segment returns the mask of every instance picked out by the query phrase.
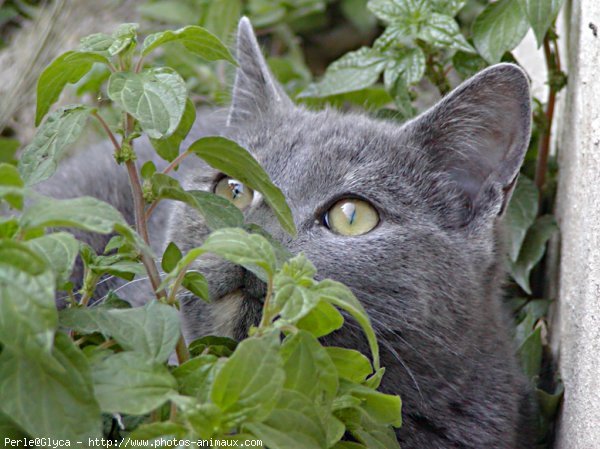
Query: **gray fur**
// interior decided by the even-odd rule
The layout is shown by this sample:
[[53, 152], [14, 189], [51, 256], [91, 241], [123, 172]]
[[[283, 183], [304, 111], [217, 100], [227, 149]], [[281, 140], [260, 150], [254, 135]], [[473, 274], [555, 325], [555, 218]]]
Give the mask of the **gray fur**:
[[[491, 67], [462, 85], [432, 109], [403, 126], [331, 110], [313, 112], [293, 105], [270, 75], [248, 21], [243, 18], [238, 31], [238, 72], [228, 124], [220, 130], [249, 149], [288, 198], [299, 233], [294, 239], [282, 232], [272, 212], [259, 198], [246, 212], [247, 221], [259, 224], [295, 253], [303, 251], [316, 266], [320, 278], [330, 277], [348, 285], [368, 310], [382, 346], [382, 358], [386, 371], [382, 389], [402, 396], [404, 425], [397, 433], [403, 449], [472, 448], [529, 448], [529, 387], [515, 359], [508, 317], [501, 300], [505, 272], [501, 230], [501, 213], [511, 192], [529, 141], [530, 103], [528, 82], [522, 71], [514, 65], [503, 64]], [[215, 258], [200, 260], [197, 267], [208, 277], [213, 302], [208, 305], [194, 298], [183, 299], [182, 315], [188, 340], [213, 332], [244, 338], [249, 326], [258, 320], [265, 289], [263, 283], [241, 268]], [[380, 214], [380, 224], [366, 235], [354, 237], [335, 235], [323, 225], [322, 215], [336, 200], [349, 194], [370, 201]], [[184, 251], [200, 245], [208, 230], [196, 213], [177, 203], [162, 211], [167, 221], [164, 242], [173, 241]], [[211, 190], [219, 173], [204, 165], [181, 174], [184, 187]], [[363, 336], [350, 319], [344, 328], [327, 339], [327, 343], [366, 349]], [[92, 192], [101, 198], [111, 197], [105, 190]]]

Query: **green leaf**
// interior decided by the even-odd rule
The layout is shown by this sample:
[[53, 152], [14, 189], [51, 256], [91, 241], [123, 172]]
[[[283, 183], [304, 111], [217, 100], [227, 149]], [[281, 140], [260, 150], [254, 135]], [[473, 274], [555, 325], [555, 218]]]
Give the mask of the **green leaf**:
[[201, 248], [206, 252], [210, 252], [232, 262], [243, 266], [264, 281], [274, 275], [276, 263], [275, 255], [271, 246], [265, 238], [256, 234], [250, 234], [243, 230], [238, 228], [222, 228], [210, 234], [205, 241]]
[[92, 376], [94, 383], [94, 391], [103, 412], [108, 413], [123, 413], [137, 415], [148, 413], [161, 405], [176, 395], [177, 382], [164, 364], [149, 360], [142, 352], [122, 352], [111, 355], [103, 360], [96, 360], [92, 365]]
[[454, 16], [464, 7], [468, 0], [432, 0], [431, 2], [434, 10], [442, 14], [450, 16]]
[[420, 81], [424, 74], [425, 70], [425, 56], [422, 50], [418, 48], [407, 48], [400, 52], [394, 53], [393, 58], [388, 61], [384, 73], [384, 86], [390, 91], [400, 76], [402, 77], [407, 85]]
[[111, 36], [107, 34], [103, 33], [95, 33], [84, 37], [80, 40], [80, 44], [79, 51], [82, 52], [98, 53], [104, 56], [109, 56], [108, 50], [114, 42], [115, 39]]
[[476, 54], [459, 51], [454, 54], [452, 60], [452, 64], [457, 72], [464, 78], [468, 78], [474, 75], [488, 66], [487, 62], [480, 56]]
[[422, 39], [437, 47], [454, 49], [469, 52], [476, 52], [462, 34], [458, 25], [452, 17], [443, 14], [433, 13], [427, 19], [418, 36]]
[[282, 390], [285, 377], [282, 365], [282, 360], [278, 350], [278, 335], [269, 335], [259, 338], [252, 338], [242, 341], [237, 347], [233, 355], [225, 363], [217, 375], [210, 393], [210, 400], [228, 415], [244, 418], [245, 422], [259, 422], [269, 416], [278, 400]]
[[61, 311], [61, 325], [85, 333], [100, 332], [107, 336], [112, 336], [123, 349], [133, 351], [142, 355], [150, 362], [165, 362], [174, 350], [180, 335], [180, 325], [179, 314], [175, 308], [153, 300], [141, 307], [123, 309], [79, 308], [73, 308]]
[[327, 279], [318, 283], [318, 292], [322, 299], [348, 312], [359, 324], [362, 328], [367, 338], [372, 355], [374, 369], [377, 370], [380, 368], [378, 343], [373, 329], [371, 325], [367, 314], [363, 307], [353, 294], [347, 287], [340, 283], [329, 279]]
[[213, 33], [221, 40], [226, 42], [234, 36], [234, 32], [238, 23], [242, 10], [242, 5], [240, 0], [220, 0], [222, 1], [209, 2], [208, 7], [204, 21], [204, 26]]
[[326, 432], [313, 403], [309, 399], [295, 391], [284, 390], [277, 407], [264, 422], [247, 423], [244, 427], [248, 429], [270, 449], [308, 449], [327, 448]]
[[106, 203], [91, 197], [81, 197], [73, 199], [58, 200], [46, 197], [26, 209], [21, 217], [20, 224], [22, 228], [49, 227], [74, 227], [88, 231], [106, 234], [112, 232], [116, 225], [127, 226], [123, 216], [114, 208]]
[[280, 189], [271, 182], [267, 174], [250, 154], [249, 152], [231, 140], [221, 137], [206, 137], [198, 140], [191, 145], [188, 151], [193, 152], [214, 168], [231, 177], [238, 180], [254, 190], [260, 192], [277, 217], [283, 229], [292, 236], [296, 234], [296, 230], [291, 211]]
[[40, 182], [50, 177], [56, 171], [58, 163], [72, 144], [76, 142], [81, 134], [89, 116], [94, 110], [87, 106], [75, 105], [61, 108], [51, 114], [37, 131], [30, 145], [26, 147], [19, 161], [19, 170], [23, 179], [27, 185], [32, 185]]
[[526, 16], [523, 12], [519, 4], [520, 0], [499, 0], [499, 1], [489, 4], [473, 23], [472, 30], [473, 39], [475, 46], [481, 55], [490, 63], [496, 63], [500, 61], [504, 53], [513, 49], [521, 42], [529, 28]]
[[151, 3], [142, 3], [137, 6], [138, 11], [147, 18], [164, 23], [173, 24], [180, 24], [184, 25], [190, 23], [198, 23], [202, 10], [201, 5], [197, 2], [193, 2], [187, 3], [180, 0], [159, 0]]
[[342, 327], [344, 320], [340, 312], [334, 307], [325, 301], [321, 300], [311, 311], [296, 323], [296, 327], [307, 331], [318, 338], [329, 334]]
[[185, 274], [182, 282], [182, 286], [188, 290], [196, 296], [208, 302], [210, 298], [209, 295], [208, 283], [205, 277], [200, 273], [196, 271], [190, 271]]
[[363, 33], [367, 33], [374, 29], [377, 22], [375, 17], [368, 11], [367, 6], [368, 0], [342, 0], [340, 3], [340, 7], [345, 19], [349, 21], [359, 30]]
[[534, 222], [538, 212], [538, 205], [539, 195], [535, 183], [523, 175], [520, 175], [516, 186], [506, 211], [504, 220], [507, 226], [508, 231], [509, 249], [509, 254], [511, 261], [516, 262], [524, 240], [528, 230]]
[[145, 180], [151, 178], [151, 176], [155, 173], [156, 173], [157, 168], [153, 161], [146, 161], [142, 166], [140, 170], [141, 177]]
[[314, 289], [315, 283], [312, 279], [316, 271], [313, 265], [307, 260], [303, 254], [301, 254], [291, 259], [284, 264], [281, 271], [276, 274], [274, 280], [275, 296], [274, 294], [272, 305], [278, 308], [281, 318], [288, 323], [295, 323], [314, 309], [320, 300], [319, 295], [315, 293]]
[[28, 433], [30, 437], [39, 437], [72, 440], [101, 437], [101, 418], [99, 406], [93, 394], [90, 371], [86, 358], [65, 334], [57, 333], [52, 354], [60, 369], [51, 368], [36, 357], [4, 351], [0, 356], [0, 409]]
[[201, 27], [197, 26], [188, 26], [176, 31], [166, 31], [148, 35], [144, 41], [142, 48], [142, 54], [144, 57], [158, 47], [168, 42], [176, 42], [180, 43], [189, 51], [200, 57], [209, 61], [219, 60], [223, 59], [235, 64], [235, 60], [229, 51], [221, 41], [213, 34]]
[[16, 167], [10, 164], [4, 163], [0, 163], [0, 199], [3, 199], [8, 202], [11, 207], [21, 210], [23, 206], [23, 186], [24, 184]]
[[75, 238], [71, 234], [63, 232], [57, 232], [24, 242], [27, 246], [46, 261], [47, 266], [51, 268], [55, 275], [57, 288], [63, 285], [69, 280], [79, 248], [79, 244]]
[[374, 49], [366, 47], [363, 47], [356, 51], [347, 53], [328, 67], [323, 78], [318, 83], [309, 85], [298, 97], [300, 98], [309, 97], [313, 97], [320, 98], [338, 94], [360, 90], [368, 87], [376, 83], [386, 64], [386, 59], [380, 52]]
[[200, 213], [209, 229], [214, 230], [226, 227], [239, 227], [243, 225], [244, 219], [243, 215], [239, 209], [226, 199], [214, 194], [210, 192], [191, 190], [192, 191], [184, 191], [177, 180], [161, 173], [155, 173], [151, 179], [153, 191], [157, 198], [164, 199], [169, 199], [183, 202], [192, 207]]
[[520, 287], [529, 294], [531, 294], [531, 288], [529, 282], [529, 278], [531, 271], [541, 259], [545, 252], [547, 242], [554, 233], [558, 230], [558, 226], [553, 216], [549, 215], [545, 215], [536, 219], [536, 220], [527, 233], [519, 254], [517, 261], [511, 264], [511, 274]]
[[15, 157], [16, 153], [20, 146], [20, 143], [16, 138], [0, 137], [0, 163], [5, 163], [14, 164], [16, 161]]
[[161, 262], [161, 266], [164, 271], [168, 273], [172, 271], [182, 257], [182, 253], [176, 244], [170, 241], [163, 255]]
[[136, 41], [137, 30], [140, 26], [136, 23], [124, 23], [119, 25], [117, 29], [112, 36], [114, 40], [113, 41], [107, 50], [109, 55], [114, 56], [121, 54], [130, 49], [135, 47]]
[[26, 354], [32, 357], [40, 353], [50, 354], [55, 329], [58, 323], [58, 317], [54, 301], [54, 291], [55, 279], [45, 260], [22, 243], [8, 240], [0, 240], [0, 341], [4, 346], [4, 352], [13, 351]]
[[147, 70], [141, 73], [121, 72], [113, 73], [109, 79], [107, 91], [109, 97], [114, 101], [125, 111], [139, 121], [142, 128], [150, 138], [158, 139], [169, 136], [175, 132], [182, 118], [186, 106], [187, 94], [187, 89], [184, 81], [179, 74], [172, 69], [164, 67]]
[[328, 352], [321, 345], [316, 338], [309, 333], [301, 330], [284, 341], [281, 348], [281, 356], [284, 363], [285, 378], [284, 389], [300, 392], [312, 401], [323, 401], [327, 403], [333, 400], [338, 388], [338, 380], [336, 370]]
[[391, 425], [398, 427], [402, 424], [401, 411], [401, 401], [399, 396], [382, 393], [361, 385], [353, 384], [346, 381], [341, 382], [340, 392], [344, 394], [351, 394], [352, 396], [361, 400], [360, 408], [375, 422], [380, 424]]
[[204, 354], [189, 360], [173, 370], [173, 374], [178, 383], [180, 393], [187, 396], [195, 396], [200, 401], [205, 403], [208, 399], [208, 395], [213, 384], [216, 374], [222, 366], [218, 364], [218, 357], [210, 354]]
[[108, 64], [108, 60], [101, 55], [90, 52], [82, 52], [70, 51], [61, 55], [48, 65], [41, 74], [38, 80], [37, 87], [37, 104], [35, 124], [38, 125], [49, 110], [52, 104], [57, 101], [66, 84], [78, 82], [84, 75], [90, 71], [94, 63], [101, 63]]
[[517, 351], [523, 370], [528, 377], [528, 378], [533, 379], [540, 374], [542, 358], [541, 328], [537, 328], [526, 338]]
[[0, 411], [0, 434], [3, 438], [7, 438], [15, 440], [27, 438], [28, 436], [12, 419], [5, 414]]
[[546, 33], [556, 18], [565, 0], [520, 0], [521, 9], [526, 13], [527, 17], [536, 37], [537, 43], [539, 48], [543, 43], [543, 40]]
[[189, 97], [186, 101], [184, 112], [179, 124], [175, 130], [170, 136], [160, 139], [150, 139], [153, 146], [161, 158], [171, 162], [178, 156], [181, 143], [183, 141], [190, 131], [196, 118], [196, 111], [194, 106]]
[[539, 404], [542, 415], [549, 419], [554, 419], [559, 406], [564, 394], [564, 388], [563, 384], [559, 382], [556, 388], [554, 393], [549, 393], [538, 388], [536, 391]]
[[379, 19], [389, 23], [404, 21], [410, 23], [418, 24], [428, 17], [431, 11], [431, 2], [420, 0], [371, 0], [368, 4], [368, 9], [372, 11]]
[[335, 366], [339, 377], [357, 383], [363, 382], [373, 371], [369, 359], [359, 352], [358, 351], [344, 348], [334, 347], [326, 347], [325, 349], [329, 355]]

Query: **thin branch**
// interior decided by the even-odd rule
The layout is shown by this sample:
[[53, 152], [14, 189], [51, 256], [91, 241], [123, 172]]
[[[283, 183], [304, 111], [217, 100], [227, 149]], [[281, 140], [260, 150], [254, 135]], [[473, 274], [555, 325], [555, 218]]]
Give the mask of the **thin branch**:
[[552, 130], [552, 125], [555, 108], [556, 96], [556, 89], [552, 79], [555, 73], [560, 73], [560, 60], [558, 54], [558, 48], [555, 42], [554, 53], [551, 51], [549, 34], [547, 33], [543, 41], [543, 45], [548, 74], [550, 80], [549, 85], [548, 99], [545, 113], [546, 125], [541, 136], [538, 150], [535, 175], [535, 184], [541, 192], [545, 185]]
[[107, 134], [112, 143], [114, 147], [116, 152], [120, 151], [121, 147], [118, 142], [114, 134], [110, 129], [108, 125], [104, 119], [99, 115], [97, 111], [94, 111], [92, 114], [99, 122]]

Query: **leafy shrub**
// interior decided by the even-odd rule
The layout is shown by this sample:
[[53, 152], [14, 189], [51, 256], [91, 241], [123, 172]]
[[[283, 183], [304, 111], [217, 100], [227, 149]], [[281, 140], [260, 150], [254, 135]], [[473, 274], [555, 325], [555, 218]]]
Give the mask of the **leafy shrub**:
[[[501, 0], [497, 2], [456, 0], [347, 0], [328, 4], [322, 0], [274, 2], [229, 0], [220, 2], [162, 0], [143, 4], [141, 10], [147, 17], [184, 25], [192, 18], [197, 25], [150, 34], [139, 45], [137, 24], [123, 24], [111, 35], [100, 33], [83, 38], [79, 49], [61, 55], [41, 74], [38, 86], [36, 123], [41, 125], [33, 142], [24, 150], [17, 169], [8, 159], [0, 167], [0, 199], [19, 213], [1, 218], [0, 229], [0, 426], [7, 435], [84, 440], [97, 437], [143, 439], [165, 438], [242, 440], [256, 436], [268, 447], [398, 448], [392, 427], [401, 425], [399, 397], [376, 392], [384, 372], [379, 363], [377, 340], [364, 309], [345, 286], [330, 280], [314, 281], [315, 269], [303, 255], [292, 256], [257, 227], [245, 224], [242, 214], [219, 196], [184, 190], [169, 174], [188, 157], [199, 157], [222, 172], [261, 192], [288, 234], [296, 231], [283, 195], [249, 153], [233, 141], [219, 137], [203, 137], [181, 153], [180, 146], [195, 120], [197, 99], [221, 100], [227, 90], [221, 78], [236, 62], [224, 43], [245, 11], [282, 51], [268, 62], [293, 98], [312, 106], [353, 104], [368, 105], [377, 115], [403, 120], [414, 116], [427, 83], [443, 95], [458, 81], [499, 60], [516, 61], [510, 53], [530, 28], [547, 51], [551, 92], [546, 106], [536, 99], [536, 129], [523, 171], [506, 214], [510, 241], [508, 259], [514, 281], [512, 303], [518, 323], [515, 334], [525, 371], [540, 388], [540, 442], [544, 439], [560, 398], [561, 386], [543, 377], [545, 320], [548, 300], [539, 298], [540, 282], [529, 282], [557, 225], [547, 211], [552, 200], [553, 171], [548, 174], [548, 146], [554, 97], [564, 84], [552, 25], [562, 2], [539, 0]], [[269, 285], [261, 321], [241, 343], [222, 337], [206, 337], [186, 345], [181, 336], [177, 295], [184, 288], [205, 301], [208, 296], [207, 282], [199, 272], [187, 270], [191, 262], [206, 253], [215, 254], [250, 270]], [[126, 166], [134, 194], [136, 229], [132, 229], [112, 206], [92, 198], [55, 200], [35, 194], [31, 186], [51, 176], [67, 150], [77, 141], [90, 119], [97, 122], [113, 143], [116, 162]], [[165, 199], [183, 202], [197, 211], [213, 231], [202, 246], [183, 254], [172, 242], [160, 258], [165, 276], [161, 279], [151, 249], [146, 222], [157, 204]], [[313, 79], [294, 35], [309, 37], [325, 26], [345, 26], [349, 23], [366, 36], [374, 33], [376, 39], [332, 62], [318, 81]], [[145, 307], [134, 308], [113, 294], [100, 304], [89, 306], [98, 282], [107, 274], [131, 280], [136, 275], [148, 276], [157, 295]], [[340, 308], [360, 323], [371, 347], [370, 359], [353, 350], [321, 346], [318, 339], [340, 328], [344, 321]], [[105, 92], [110, 105], [76, 104], [50, 111], [67, 85], [77, 83], [79, 94]], [[143, 133], [149, 137], [157, 153], [171, 164], [160, 173], [152, 163], [136, 168], [135, 140]], [[115, 235], [100, 255], [60, 227]], [[78, 254], [85, 265], [79, 292], [69, 280]], [[70, 306], [58, 313], [53, 303], [57, 292], [67, 292]], [[342, 25], [331, 24], [332, 9], [343, 15]], [[341, 442], [346, 431], [360, 443]], [[168, 361], [173, 350], [177, 355], [177, 367]], [[535, 183], [525, 176], [535, 174]]]

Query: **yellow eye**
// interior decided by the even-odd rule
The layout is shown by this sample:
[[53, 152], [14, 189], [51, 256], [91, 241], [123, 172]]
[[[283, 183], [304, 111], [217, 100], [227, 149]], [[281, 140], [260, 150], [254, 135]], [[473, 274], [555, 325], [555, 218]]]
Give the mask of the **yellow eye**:
[[334, 232], [338, 234], [350, 236], [361, 235], [366, 233], [373, 229], [379, 222], [379, 216], [374, 207], [367, 202], [359, 199], [347, 198], [339, 201], [326, 213], [324, 218], [326, 226]]
[[226, 177], [219, 181], [215, 187], [214, 192], [218, 195], [231, 201], [234, 205], [240, 209], [244, 209], [251, 204], [253, 197], [253, 191], [242, 183], [234, 179]]

